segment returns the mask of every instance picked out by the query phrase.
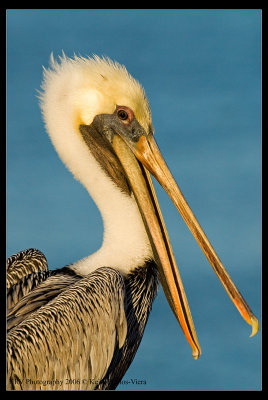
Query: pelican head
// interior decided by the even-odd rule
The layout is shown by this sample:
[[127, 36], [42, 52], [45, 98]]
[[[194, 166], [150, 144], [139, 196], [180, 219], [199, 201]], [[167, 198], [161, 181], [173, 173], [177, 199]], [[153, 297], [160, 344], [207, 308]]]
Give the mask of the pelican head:
[[[143, 88], [127, 71], [124, 67], [106, 58], [60, 57], [60, 62], [56, 62], [52, 56], [50, 69], [44, 71], [43, 93], [41, 95], [41, 106], [47, 130], [56, 149], [63, 161], [76, 177], [88, 190], [101, 211], [104, 221], [111, 220], [111, 208], [118, 217], [116, 222], [107, 223], [104, 232], [104, 243], [101, 251], [87, 261], [87, 266], [93, 263], [97, 266], [101, 256], [106, 259], [115, 257], [108, 238], [115, 243], [120, 230], [125, 233], [121, 235], [119, 243], [132, 242], [133, 246], [128, 247], [124, 258], [122, 245], [120, 256], [124, 261], [121, 266], [118, 256], [111, 266], [118, 267], [124, 274], [139, 264], [142, 260], [153, 258], [157, 264], [161, 283], [168, 301], [184, 333], [192, 348], [194, 358], [198, 358], [201, 352], [188, 304], [151, 179], [150, 174], [154, 176], [166, 191], [182, 216], [232, 300], [245, 320], [252, 325], [252, 335], [258, 331], [258, 321], [231, 280], [182, 194], [167, 166], [155, 142], [150, 107]], [[83, 260], [74, 267], [81, 272], [88, 273]], [[135, 225], [135, 231], [129, 226], [125, 232], [126, 219]], [[123, 268], [128, 259], [128, 270]]]

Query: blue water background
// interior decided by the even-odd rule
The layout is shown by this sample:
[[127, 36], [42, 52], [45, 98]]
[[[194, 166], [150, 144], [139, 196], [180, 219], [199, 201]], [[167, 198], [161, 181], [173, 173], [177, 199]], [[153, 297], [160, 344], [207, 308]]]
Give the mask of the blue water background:
[[[106, 55], [126, 65], [129, 72], [143, 84], [150, 102], [157, 142], [172, 172], [199, 221], [234, 281], [259, 319], [261, 319], [261, 10], [8, 10], [7, 18], [7, 255], [31, 247], [40, 248], [46, 255], [50, 268], [58, 268], [92, 253], [101, 245], [103, 230], [101, 216], [85, 190], [71, 175], [58, 158], [45, 131], [36, 95], [42, 78], [42, 65], [47, 67], [51, 51], [56, 56], [64, 50], [67, 56], [80, 55]], [[250, 329], [232, 304], [204, 256], [168, 197], [156, 183], [156, 190], [189, 302], [202, 351], [202, 355], [198, 361], [193, 360], [190, 348], [170, 309], [161, 289], [153, 307], [141, 345], [134, 360], [118, 390], [261, 390], [261, 332], [249, 339]]]

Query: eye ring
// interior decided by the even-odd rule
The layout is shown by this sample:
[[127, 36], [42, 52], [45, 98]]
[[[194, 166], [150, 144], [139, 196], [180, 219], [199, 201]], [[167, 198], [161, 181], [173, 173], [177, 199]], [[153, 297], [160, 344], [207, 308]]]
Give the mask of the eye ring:
[[120, 110], [117, 110], [117, 115], [120, 120], [124, 121], [128, 119], [129, 117], [129, 116], [126, 110], [122, 109], [118, 109]]
[[123, 124], [127, 125], [131, 123], [134, 117], [134, 113], [133, 112], [129, 107], [121, 105], [117, 105], [115, 111], [114, 110], [114, 114]]

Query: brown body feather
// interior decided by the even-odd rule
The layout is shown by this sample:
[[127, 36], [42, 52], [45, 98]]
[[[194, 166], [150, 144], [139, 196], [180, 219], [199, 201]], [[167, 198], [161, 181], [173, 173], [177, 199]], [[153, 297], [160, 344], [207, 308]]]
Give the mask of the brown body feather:
[[7, 388], [13, 390], [66, 390], [115, 389], [125, 373], [134, 357], [141, 340], [157, 289], [158, 281], [156, 266], [151, 260], [144, 266], [137, 268], [125, 278], [113, 268], [100, 268], [85, 277], [79, 276], [67, 267], [49, 273], [45, 280], [38, 282], [38, 273], [27, 275], [23, 285], [33, 286], [32, 281], [37, 280], [36, 285], [8, 311], [7, 357], [8, 365]]

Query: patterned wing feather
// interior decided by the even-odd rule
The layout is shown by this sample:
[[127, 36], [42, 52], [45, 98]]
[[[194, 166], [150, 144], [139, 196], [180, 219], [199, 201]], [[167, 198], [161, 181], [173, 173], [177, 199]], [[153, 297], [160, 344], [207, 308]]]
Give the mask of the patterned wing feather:
[[125, 313], [125, 287], [124, 280], [119, 272], [110, 268], [100, 268], [87, 276], [78, 280], [47, 303], [28, 315], [22, 322], [12, 328], [7, 336], [8, 356], [8, 389], [41, 390], [77, 390], [94, 389], [105, 375], [111, 362], [116, 347], [121, 347], [125, 341], [127, 330], [127, 325]]
[[47, 262], [46, 258], [42, 252], [36, 249], [28, 249], [17, 253], [13, 255], [7, 259], [7, 287], [8, 289], [15, 284], [20, 281], [23, 277], [28, 275], [34, 272], [47, 271], [48, 267], [47, 266]]

